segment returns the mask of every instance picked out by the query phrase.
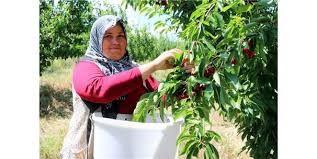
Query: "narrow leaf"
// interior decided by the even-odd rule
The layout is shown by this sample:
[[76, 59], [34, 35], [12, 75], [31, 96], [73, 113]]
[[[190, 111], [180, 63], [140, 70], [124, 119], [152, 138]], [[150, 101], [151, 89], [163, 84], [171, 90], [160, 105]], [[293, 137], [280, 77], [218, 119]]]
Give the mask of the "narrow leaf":
[[213, 76], [213, 78], [218, 86], [221, 86], [220, 79], [218, 72], [216, 71]]

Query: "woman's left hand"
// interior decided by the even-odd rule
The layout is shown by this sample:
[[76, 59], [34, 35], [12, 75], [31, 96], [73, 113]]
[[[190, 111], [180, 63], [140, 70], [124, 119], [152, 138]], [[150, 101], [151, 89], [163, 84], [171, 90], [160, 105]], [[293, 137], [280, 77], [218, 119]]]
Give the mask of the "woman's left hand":
[[192, 61], [190, 64], [190, 60], [187, 58], [185, 58], [182, 62], [181, 67], [182, 65], [182, 68], [186, 71], [184, 72], [189, 73], [193, 74], [195, 70], [195, 65]]
[[175, 54], [179, 54], [183, 53], [182, 50], [175, 48], [164, 52], [158, 57], [154, 60], [154, 61], [156, 65], [156, 70], [162, 70], [169, 69], [174, 67]]

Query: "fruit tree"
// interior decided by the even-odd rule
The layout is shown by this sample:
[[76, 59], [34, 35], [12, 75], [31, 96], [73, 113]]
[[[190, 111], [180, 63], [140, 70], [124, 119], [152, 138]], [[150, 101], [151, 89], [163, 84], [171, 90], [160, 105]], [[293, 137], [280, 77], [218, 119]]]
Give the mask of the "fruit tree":
[[[182, 55], [177, 55], [175, 61], [176, 67], [160, 85], [158, 91], [144, 95], [138, 104], [134, 114], [134, 120], [142, 121], [148, 113], [152, 114], [159, 110], [161, 117], [167, 110], [171, 110], [174, 118], [184, 118], [185, 122], [177, 142], [181, 144], [180, 155], [184, 155], [188, 158], [197, 157], [200, 152], [206, 158], [219, 158], [218, 152], [212, 142], [220, 140], [221, 135], [212, 130], [212, 122], [209, 118], [210, 111], [217, 111], [226, 119], [234, 123], [246, 144], [242, 149], [249, 151], [252, 158], [277, 158], [277, 0], [228, 0], [174, 1], [161, 0], [157, 1], [125, 0], [124, 2], [145, 13], [150, 17], [154, 15], [163, 14], [169, 15], [168, 21], [162, 22], [158, 21], [156, 25], [164, 30], [176, 29], [180, 38], [185, 39], [187, 48]], [[189, 63], [195, 63], [196, 67], [192, 72], [186, 73], [181, 67]], [[207, 124], [211, 125], [211, 130], [205, 128]]]

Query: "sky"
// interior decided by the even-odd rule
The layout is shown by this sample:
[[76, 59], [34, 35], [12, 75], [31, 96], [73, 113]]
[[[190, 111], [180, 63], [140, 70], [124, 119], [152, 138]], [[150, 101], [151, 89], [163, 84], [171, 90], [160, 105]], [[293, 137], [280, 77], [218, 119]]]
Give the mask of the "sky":
[[[160, 16], [156, 15], [149, 19], [144, 14], [140, 14], [139, 12], [135, 10], [130, 6], [127, 7], [126, 13], [128, 20], [128, 25], [130, 26], [134, 26], [139, 28], [144, 27], [146, 27], [148, 31], [154, 35], [158, 36], [161, 33], [157, 30], [155, 30], [154, 25], [158, 20], [163, 20], [167, 17], [165, 16]], [[96, 2], [102, 3], [105, 1], [109, 4], [120, 6], [122, 0], [93, 0]], [[177, 39], [177, 34], [174, 32], [168, 32], [166, 36], [173, 40]], [[60, 0], [54, 0], [54, 3], [57, 4], [57, 2]]]
[[[142, 26], [146, 26], [150, 27], [154, 25], [155, 21], [153, 19], [149, 19], [144, 15], [143, 15], [136, 11], [130, 6], [129, 5], [126, 11], [126, 12], [128, 19], [128, 24], [131, 25], [137, 25], [141, 27]], [[108, 3], [111, 4], [120, 6], [122, 0], [107, 0]], [[155, 19], [158, 19], [158, 17], [155, 17]]]
[[[130, 6], [129, 5], [126, 11], [126, 12], [128, 20], [128, 25], [131, 26], [135, 26], [140, 28], [145, 26], [153, 35], [159, 35], [160, 33], [160, 32], [154, 29], [154, 23], [159, 20], [163, 20], [168, 16], [154, 16], [150, 19], [145, 16], [144, 14], [140, 14], [139, 12], [135, 10]], [[109, 4], [118, 5], [120, 6], [122, 0], [107, 0], [108, 5]], [[168, 37], [172, 39], [176, 39], [177, 37], [176, 33], [174, 32], [169, 32], [167, 35]], [[104, 0], [96, 0], [101, 2]]]

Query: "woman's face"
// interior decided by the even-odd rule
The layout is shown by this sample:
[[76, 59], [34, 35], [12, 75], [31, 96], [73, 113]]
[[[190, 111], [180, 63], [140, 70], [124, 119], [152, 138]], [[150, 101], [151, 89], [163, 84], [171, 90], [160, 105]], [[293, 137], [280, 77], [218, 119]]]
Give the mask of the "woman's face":
[[126, 52], [127, 40], [126, 40], [124, 32], [120, 25], [114, 25], [116, 26], [112, 27], [106, 31], [103, 38], [102, 47], [103, 55], [112, 60], [119, 60], [124, 56]]

